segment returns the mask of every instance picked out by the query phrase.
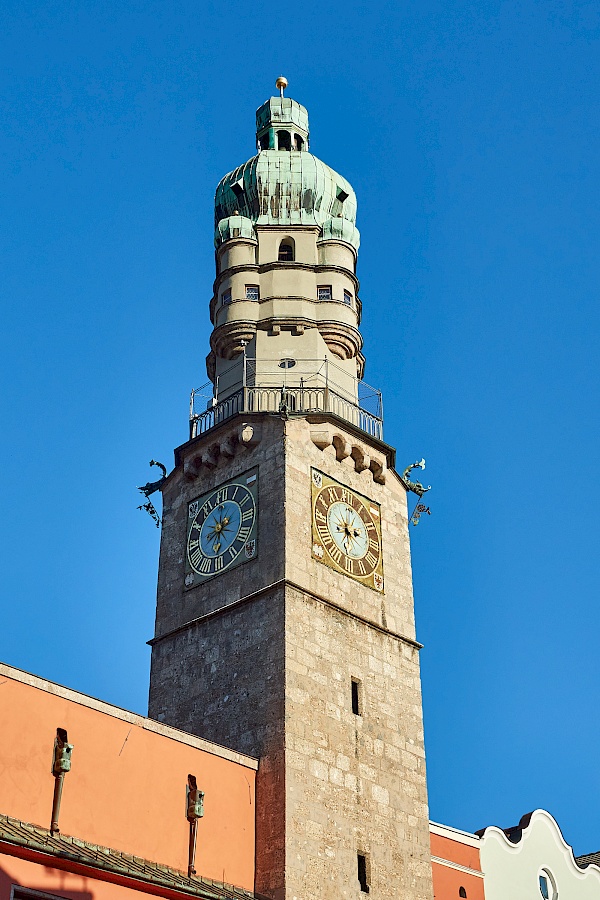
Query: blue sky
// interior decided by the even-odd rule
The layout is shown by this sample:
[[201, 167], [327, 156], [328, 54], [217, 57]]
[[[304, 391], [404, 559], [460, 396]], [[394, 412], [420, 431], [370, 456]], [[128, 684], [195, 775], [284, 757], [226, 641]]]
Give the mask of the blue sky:
[[597, 397], [600, 7], [594, 2], [340, 2], [295, 4], [172, 2], [5, 2], [0, 13], [1, 244], [3, 330], [0, 356], [3, 488], [0, 659], [128, 708], [145, 713], [159, 533], [138, 506], [136, 486], [151, 478], [150, 457], [172, 464], [172, 448], [186, 439], [189, 389], [204, 382], [213, 273], [212, 201], [219, 177], [254, 154], [254, 111], [270, 94], [280, 71], [290, 80], [289, 94], [309, 108], [312, 151], [350, 180], [357, 193], [367, 381], [384, 389], [385, 436], [397, 449], [399, 468], [425, 455], [432, 513], [412, 533], [417, 622], [421, 642], [431, 817], [463, 829], [514, 824], [528, 809], [547, 807], [580, 854], [600, 848], [597, 601], [600, 579]]

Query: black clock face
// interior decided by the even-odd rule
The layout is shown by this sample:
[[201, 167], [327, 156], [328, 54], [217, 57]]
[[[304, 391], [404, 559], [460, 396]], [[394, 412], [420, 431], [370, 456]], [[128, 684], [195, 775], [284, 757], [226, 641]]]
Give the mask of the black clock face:
[[191, 502], [188, 508], [188, 525], [186, 551], [186, 587], [191, 587], [256, 556], [257, 496], [257, 470], [255, 469], [214, 489]]

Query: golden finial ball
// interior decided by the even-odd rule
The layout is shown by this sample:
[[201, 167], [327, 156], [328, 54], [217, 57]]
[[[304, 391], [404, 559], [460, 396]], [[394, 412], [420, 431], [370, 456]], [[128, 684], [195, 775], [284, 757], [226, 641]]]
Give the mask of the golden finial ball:
[[282, 93], [285, 88], [286, 88], [288, 84], [288, 80], [283, 76], [279, 76], [276, 81], [276, 86]]

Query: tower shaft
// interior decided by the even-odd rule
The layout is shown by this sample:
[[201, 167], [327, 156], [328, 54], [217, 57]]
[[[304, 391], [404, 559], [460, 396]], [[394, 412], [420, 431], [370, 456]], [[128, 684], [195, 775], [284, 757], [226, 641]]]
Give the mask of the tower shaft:
[[383, 900], [428, 900], [432, 897], [418, 645], [415, 637], [406, 490], [394, 469], [394, 450], [383, 442], [380, 394], [364, 387], [356, 258], [358, 242], [352, 186], [308, 152], [308, 118], [303, 106], [276, 96], [257, 111], [258, 155], [223, 179], [216, 191], [216, 278], [211, 302], [212, 336], [207, 365], [211, 386], [207, 409], [193, 396], [190, 440], [175, 451], [175, 467], [163, 485], [163, 512], [155, 636], [153, 640], [149, 714], [154, 718], [259, 758], [256, 821], [256, 890], [276, 900], [337, 900], [372, 891]]

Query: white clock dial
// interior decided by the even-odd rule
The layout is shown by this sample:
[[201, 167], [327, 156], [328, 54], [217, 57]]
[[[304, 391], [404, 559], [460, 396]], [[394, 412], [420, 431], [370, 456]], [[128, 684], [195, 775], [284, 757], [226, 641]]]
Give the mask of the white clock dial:
[[312, 556], [326, 565], [380, 592], [384, 589], [382, 550], [381, 541], [381, 516], [379, 504], [357, 493], [317, 470], [311, 469], [312, 513]]
[[329, 531], [335, 543], [344, 554], [353, 559], [362, 559], [366, 554], [369, 548], [369, 541], [365, 524], [357, 512], [345, 502], [334, 502], [329, 508], [327, 515], [327, 523]]

